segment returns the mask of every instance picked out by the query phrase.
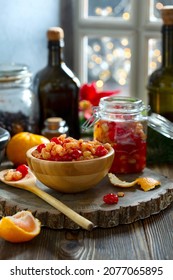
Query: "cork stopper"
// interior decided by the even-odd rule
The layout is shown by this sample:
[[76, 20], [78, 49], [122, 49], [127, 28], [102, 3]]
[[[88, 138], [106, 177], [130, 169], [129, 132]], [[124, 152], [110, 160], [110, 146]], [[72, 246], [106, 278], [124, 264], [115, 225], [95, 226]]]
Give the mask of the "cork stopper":
[[170, 6], [164, 6], [162, 10], [161, 9], [161, 13], [164, 25], [173, 25], [173, 5], [168, 5]]
[[53, 117], [46, 119], [45, 124], [50, 130], [55, 130], [59, 128], [59, 127], [64, 125], [65, 123], [65, 122], [62, 118], [56, 117]]
[[47, 33], [47, 37], [49, 41], [57, 41], [64, 38], [64, 32], [62, 28], [58, 27], [52, 27], [48, 29]]

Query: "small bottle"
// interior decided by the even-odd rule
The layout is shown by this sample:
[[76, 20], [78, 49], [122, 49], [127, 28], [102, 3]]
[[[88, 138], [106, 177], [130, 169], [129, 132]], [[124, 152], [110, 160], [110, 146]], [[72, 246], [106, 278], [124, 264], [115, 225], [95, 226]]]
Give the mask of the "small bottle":
[[115, 173], [120, 173], [124, 174], [141, 172], [145, 168], [146, 164], [146, 142], [147, 138], [148, 108], [143, 104], [142, 100], [130, 97], [106, 97], [101, 99], [98, 108], [95, 109], [95, 115], [98, 120], [94, 126], [94, 139], [99, 141], [103, 143], [110, 143], [115, 151], [115, 155], [113, 163], [110, 172]]
[[173, 6], [165, 6], [161, 11], [163, 21], [162, 30], [162, 63], [161, 68], [152, 73], [149, 79], [147, 88], [148, 90], [148, 102], [151, 108], [152, 112], [160, 114], [173, 122]]
[[79, 140], [80, 136], [79, 115], [78, 110], [79, 112], [79, 91], [80, 83], [77, 77], [73, 73], [66, 65], [64, 61], [63, 55], [64, 39], [64, 33], [62, 29], [58, 27], [52, 27], [47, 31], [48, 45], [48, 65], [42, 70], [37, 73], [34, 80], [34, 88], [38, 95], [39, 104], [40, 110], [40, 131], [43, 129], [45, 120], [52, 117], [59, 117], [65, 120], [69, 129], [69, 135]]
[[69, 131], [67, 124], [66, 126], [66, 121], [61, 118], [56, 117], [52, 117], [45, 120], [45, 126], [42, 131], [42, 135], [49, 139], [53, 138], [54, 137], [58, 137], [62, 134], [64, 134], [68, 135], [68, 131]]

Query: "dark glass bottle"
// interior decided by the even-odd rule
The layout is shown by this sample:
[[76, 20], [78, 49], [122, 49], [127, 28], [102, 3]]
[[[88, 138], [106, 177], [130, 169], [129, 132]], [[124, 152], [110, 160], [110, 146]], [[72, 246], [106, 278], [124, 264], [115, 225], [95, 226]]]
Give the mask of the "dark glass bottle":
[[[152, 112], [159, 114], [171, 121], [173, 121], [173, 6], [165, 6], [161, 11], [163, 21], [162, 30], [162, 63], [161, 67], [152, 74], [149, 79], [148, 86], [148, 101]], [[169, 134], [167, 128], [157, 118], [156, 127], [160, 125], [160, 130], [154, 131], [156, 130], [148, 126], [147, 151], [147, 163], [152, 164], [165, 163], [173, 163], [173, 140], [164, 136], [163, 131]]]
[[43, 129], [45, 120], [51, 117], [59, 117], [65, 120], [69, 128], [69, 135], [77, 139], [80, 138], [80, 132], [78, 111], [78, 107], [79, 97], [78, 98], [80, 83], [78, 79], [73, 73], [66, 65], [64, 61], [63, 55], [64, 39], [64, 33], [62, 29], [58, 27], [54, 27], [47, 30], [48, 46], [48, 65], [42, 70], [37, 73], [34, 80], [34, 86], [35, 90], [38, 94], [39, 105], [40, 109], [40, 131]]
[[149, 79], [148, 84], [148, 102], [151, 107], [151, 111], [160, 114], [173, 122], [173, 6], [165, 6], [161, 12], [163, 21], [162, 30], [162, 63], [161, 68], [152, 73]]

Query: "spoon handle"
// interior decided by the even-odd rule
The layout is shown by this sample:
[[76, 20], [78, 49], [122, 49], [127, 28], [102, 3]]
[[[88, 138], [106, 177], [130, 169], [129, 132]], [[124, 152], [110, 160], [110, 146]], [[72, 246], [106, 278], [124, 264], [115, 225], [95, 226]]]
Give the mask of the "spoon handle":
[[[38, 187], [34, 185], [26, 186], [26, 185], [21, 188], [33, 193], [61, 212], [68, 217], [77, 224], [81, 226], [83, 228], [90, 231], [91, 230], [93, 229], [94, 225], [93, 223], [76, 212], [64, 204], [60, 201], [53, 197], [47, 193], [38, 188]], [[21, 185], [19, 186], [21, 187]]]

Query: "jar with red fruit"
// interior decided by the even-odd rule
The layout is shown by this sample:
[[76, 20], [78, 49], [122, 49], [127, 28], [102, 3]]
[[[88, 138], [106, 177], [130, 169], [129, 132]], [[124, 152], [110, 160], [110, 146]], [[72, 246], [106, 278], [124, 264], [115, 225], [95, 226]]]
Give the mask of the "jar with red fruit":
[[99, 106], [94, 109], [94, 114], [97, 120], [94, 126], [94, 139], [99, 141], [103, 143], [110, 143], [115, 150], [115, 154], [114, 161], [110, 170], [110, 172], [115, 173], [120, 173], [124, 174], [141, 172], [145, 168], [146, 164], [146, 150], [147, 130], [148, 108], [141, 100], [136, 98], [130, 97], [117, 97], [113, 96], [109, 97], [101, 98]]

